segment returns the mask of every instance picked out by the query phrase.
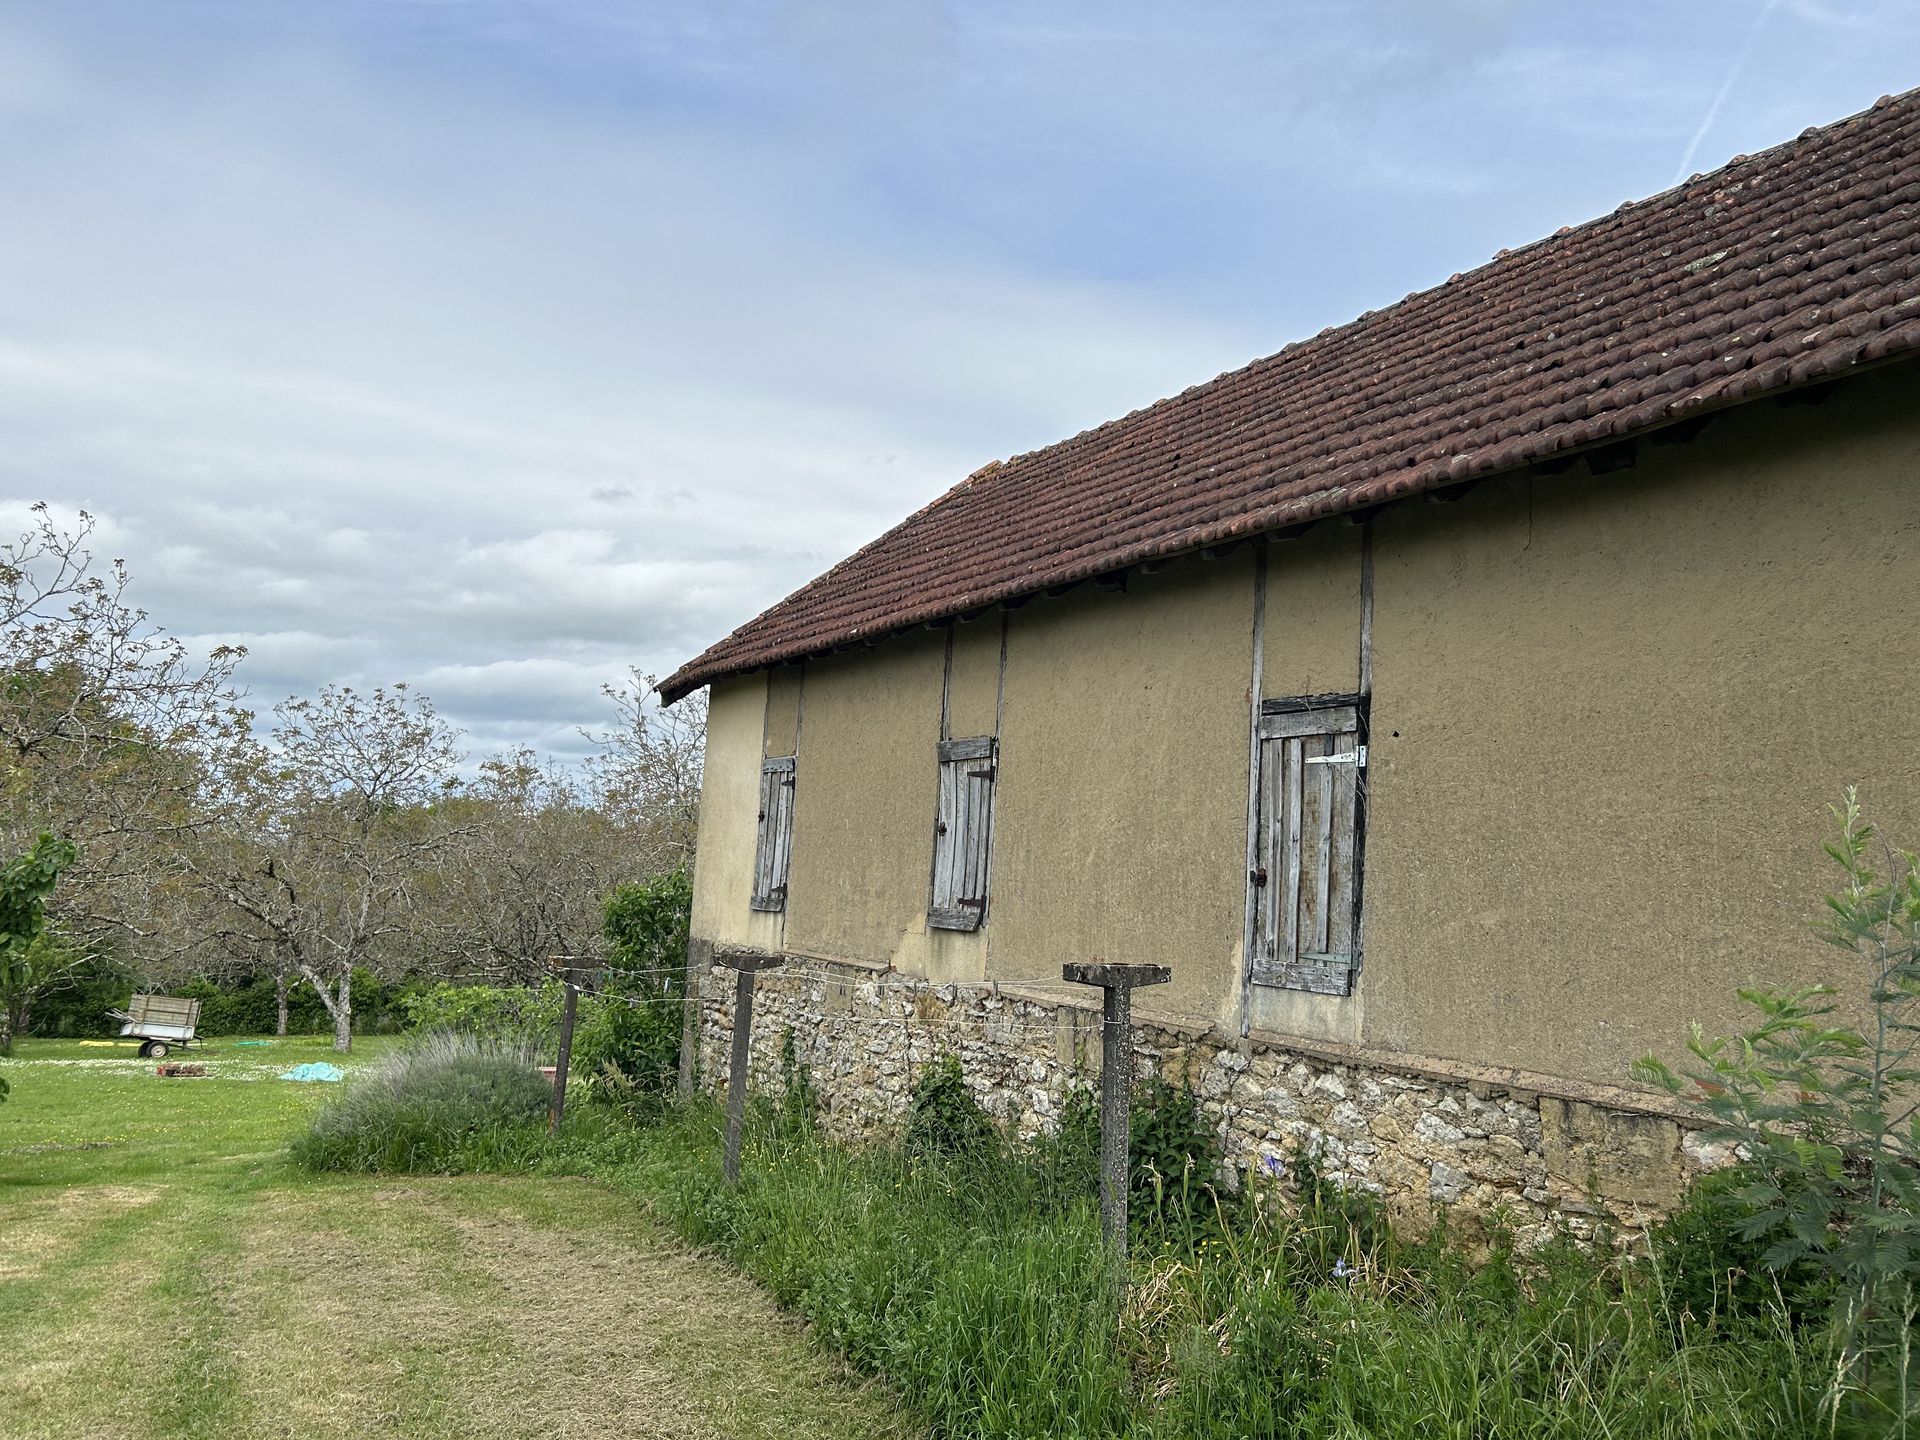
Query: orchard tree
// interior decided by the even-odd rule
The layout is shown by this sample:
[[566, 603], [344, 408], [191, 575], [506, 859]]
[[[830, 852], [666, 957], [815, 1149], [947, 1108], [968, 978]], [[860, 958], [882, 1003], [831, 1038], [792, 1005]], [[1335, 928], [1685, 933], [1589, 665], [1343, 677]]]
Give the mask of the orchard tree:
[[32, 851], [42, 834], [55, 834], [75, 851], [51, 911], [59, 938], [42, 940], [13, 1020], [21, 1024], [33, 1003], [110, 945], [125, 954], [147, 958], [188, 944], [176, 923], [180, 843], [212, 820], [203, 803], [207, 776], [249, 723], [231, 683], [242, 649], [224, 646], [200, 658], [128, 602], [129, 576], [122, 561], [101, 564], [89, 548], [96, 524], [84, 511], [64, 529], [44, 504], [35, 505], [27, 528], [0, 549], [0, 853], [18, 855]]
[[334, 1022], [336, 1050], [351, 1046], [353, 970], [412, 944], [425, 884], [466, 833], [450, 809], [460, 757], [454, 730], [439, 718], [430, 700], [400, 684], [363, 695], [348, 686], [327, 686], [313, 699], [292, 698], [278, 706], [270, 743], [239, 747], [226, 774], [225, 823], [194, 856], [202, 882], [228, 913], [222, 941], [270, 957], [313, 986]]
[[603, 694], [614, 704], [620, 723], [607, 733], [583, 732], [598, 748], [586, 765], [591, 802], [628, 835], [629, 853], [622, 881], [645, 880], [693, 866], [706, 738], [707, 694], [703, 689], [668, 707], [656, 702], [657, 679], [634, 668], [624, 684], [603, 686]]
[[545, 976], [550, 957], [598, 957], [602, 941], [601, 905], [631, 862], [629, 837], [609, 814], [593, 805], [577, 777], [523, 747], [488, 758], [449, 810], [458, 819], [461, 836], [457, 850], [427, 888], [430, 923], [422, 924], [421, 937], [432, 953], [425, 958], [451, 976], [528, 984]]

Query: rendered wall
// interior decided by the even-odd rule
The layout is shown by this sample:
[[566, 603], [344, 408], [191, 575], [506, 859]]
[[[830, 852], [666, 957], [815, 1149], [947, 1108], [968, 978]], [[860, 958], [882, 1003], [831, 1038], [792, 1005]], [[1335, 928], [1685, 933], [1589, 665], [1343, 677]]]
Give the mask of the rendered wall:
[[749, 906], [756, 856], [760, 769], [767, 712], [768, 685], [765, 671], [716, 683], [710, 690], [706, 754], [702, 782], [700, 824], [696, 852], [692, 934], [712, 943], [775, 950], [781, 947], [783, 915], [753, 911]]
[[1175, 966], [1174, 983], [1139, 995], [1137, 1005], [1237, 1023], [1245, 883], [1245, 808], [1252, 637], [1252, 557], [1243, 550], [1221, 561], [1188, 559], [1152, 576], [1135, 577], [1125, 595], [1088, 590], [1014, 612], [1009, 628], [989, 943], [989, 974], [999, 979], [1058, 977], [1062, 962], [1093, 959]]
[[1486, 485], [1457, 504], [1397, 506], [1376, 520], [1372, 798], [1366, 856], [1365, 1040], [1371, 1045], [1616, 1082], [1650, 1046], [1678, 1053], [1692, 1019], [1722, 1030], [1736, 1022], [1735, 986], [1839, 979], [1838, 956], [1806, 929], [1835, 873], [1818, 848], [1829, 832], [1826, 809], [1852, 781], [1893, 836], [1920, 838], [1920, 703], [1904, 641], [1920, 579], [1920, 366], [1855, 380], [1818, 406], [1755, 405], [1723, 416], [1687, 445], [1642, 445], [1635, 469]]
[[923, 930], [929, 889], [931, 836], [938, 783], [933, 760], [938, 740], [945, 645], [943, 634], [920, 632], [863, 652], [831, 656], [808, 663], [794, 801], [794, 840], [787, 911], [787, 945], [796, 952], [889, 963], [908, 933]]
[[[1647, 1049], [1678, 1050], [1689, 1020], [1731, 1026], [1736, 985], [1836, 978], [1836, 955], [1806, 933], [1832, 872], [1819, 852], [1830, 805], [1850, 780], [1897, 838], [1920, 838], [1920, 718], [1902, 635], [1920, 580], [1920, 365], [1849, 381], [1820, 405], [1755, 405], [1718, 417], [1689, 444], [1641, 444], [1634, 469], [1488, 482], [1455, 504], [1399, 504], [1373, 520], [1373, 691], [1364, 960], [1355, 996], [1339, 999], [1254, 989], [1253, 1030], [1610, 1085]], [[997, 617], [937, 631], [773, 673], [716, 687], [696, 890], [696, 937], [888, 965], [937, 980], [1043, 978], [1071, 959], [1156, 961], [1175, 967], [1176, 984], [1138, 994], [1139, 1009], [1239, 1031], [1254, 560], [1246, 548], [1222, 560], [1181, 560], [1115, 594], [1087, 587], [1009, 614], [1003, 690]], [[1262, 692], [1271, 696], [1350, 689], [1358, 682], [1361, 528], [1334, 522], [1269, 548]], [[924, 926], [943, 676], [952, 735], [1001, 733], [989, 919], [980, 934], [929, 933]], [[798, 734], [795, 851], [787, 927], [748, 910], [760, 753]]]

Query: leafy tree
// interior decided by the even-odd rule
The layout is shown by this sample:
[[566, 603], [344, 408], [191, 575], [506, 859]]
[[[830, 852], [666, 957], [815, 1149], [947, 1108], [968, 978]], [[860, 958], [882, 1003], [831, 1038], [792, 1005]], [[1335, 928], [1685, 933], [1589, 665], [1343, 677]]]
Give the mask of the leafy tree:
[[62, 873], [75, 861], [76, 849], [71, 842], [42, 833], [31, 848], [0, 867], [0, 1055], [11, 1053], [13, 1036], [23, 1029], [30, 1005], [58, 973], [58, 947], [47, 933], [47, 901]]

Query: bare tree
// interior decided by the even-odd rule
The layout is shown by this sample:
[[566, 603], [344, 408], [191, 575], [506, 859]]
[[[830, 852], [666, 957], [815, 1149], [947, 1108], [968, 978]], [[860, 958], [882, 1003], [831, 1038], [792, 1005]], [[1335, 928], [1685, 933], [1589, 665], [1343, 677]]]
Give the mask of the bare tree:
[[603, 686], [603, 693], [615, 706], [620, 723], [609, 732], [582, 732], [598, 749], [587, 763], [589, 796], [595, 805], [633, 838], [631, 869], [622, 879], [642, 879], [692, 865], [697, 832], [706, 735], [707, 693], [700, 690], [668, 708], [651, 699], [657, 690], [656, 678], [633, 669], [626, 684]]
[[73, 972], [111, 944], [134, 956], [153, 956], [183, 943], [169, 921], [180, 875], [174, 852], [183, 839], [211, 821], [202, 801], [210, 769], [248, 726], [231, 679], [244, 650], [225, 646], [199, 658], [128, 602], [129, 577], [123, 561], [100, 565], [89, 548], [95, 522], [83, 511], [71, 529], [60, 528], [42, 502], [25, 532], [0, 547], [0, 756], [7, 769], [0, 795], [0, 850], [22, 855], [44, 831], [73, 844], [78, 855], [48, 907], [53, 944], [16, 1013], [22, 1022], [36, 999], [68, 982]]
[[591, 805], [579, 779], [524, 747], [488, 758], [451, 808], [460, 819], [463, 835], [459, 849], [433, 882], [429, 908], [434, 923], [422, 927], [421, 940], [433, 947], [436, 967], [451, 978], [482, 977], [519, 984], [540, 978], [551, 956], [598, 957], [602, 946], [603, 902], [629, 864], [630, 839], [610, 816]]
[[252, 744], [237, 753], [227, 775], [225, 810], [229, 821], [195, 856], [200, 881], [227, 909], [225, 940], [271, 958], [313, 986], [334, 1022], [336, 1050], [351, 1048], [353, 970], [410, 944], [425, 881], [467, 832], [449, 808], [457, 789], [456, 732], [438, 717], [431, 702], [400, 685], [363, 695], [346, 686], [327, 686], [313, 699], [290, 699], [277, 707], [271, 745]]

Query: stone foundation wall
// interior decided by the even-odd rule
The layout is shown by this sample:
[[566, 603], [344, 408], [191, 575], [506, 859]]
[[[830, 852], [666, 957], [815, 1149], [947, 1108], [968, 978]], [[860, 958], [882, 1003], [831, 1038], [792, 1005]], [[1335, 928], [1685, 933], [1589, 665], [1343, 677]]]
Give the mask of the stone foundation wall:
[[[1443, 1206], [1450, 1226], [1469, 1239], [1506, 1227], [1524, 1247], [1560, 1234], [1630, 1244], [1679, 1200], [1690, 1179], [1731, 1159], [1653, 1097], [1508, 1072], [1483, 1072], [1414, 1057], [1359, 1052], [1257, 1034], [1245, 1040], [1202, 1026], [1136, 1017], [1133, 1058], [1136, 1079], [1157, 1075], [1192, 1088], [1236, 1170], [1271, 1160], [1290, 1168], [1303, 1148], [1316, 1154], [1323, 1174], [1377, 1194], [1398, 1223], [1429, 1225]], [[954, 1052], [982, 1108], [1023, 1138], [1053, 1129], [1069, 1086], [1097, 1084], [1100, 1062], [1098, 1000], [1063, 984], [1058, 995], [979, 984], [931, 984], [914, 976], [793, 957], [759, 978], [751, 1027], [752, 1085], [770, 1091], [781, 1086], [787, 1036], [818, 1094], [823, 1127], [852, 1141], [902, 1126], [914, 1077], [929, 1060]], [[700, 982], [698, 1072], [706, 1088], [724, 1093], [732, 1036], [733, 972], [714, 965]]]

